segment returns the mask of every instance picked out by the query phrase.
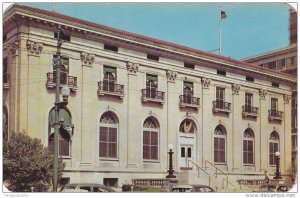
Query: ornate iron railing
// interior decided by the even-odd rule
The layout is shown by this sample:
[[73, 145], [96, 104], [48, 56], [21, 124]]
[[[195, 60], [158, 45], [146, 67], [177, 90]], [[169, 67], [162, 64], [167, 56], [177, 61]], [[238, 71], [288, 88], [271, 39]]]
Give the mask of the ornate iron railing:
[[191, 95], [180, 95], [179, 97], [180, 101], [179, 103], [180, 107], [192, 107], [199, 108], [200, 102], [200, 98], [194, 97]]
[[269, 115], [268, 113], [269, 117], [269, 120], [282, 120], [283, 118], [283, 112], [282, 111], [274, 110], [270, 110], [268, 111]]
[[142, 89], [142, 102], [149, 102], [147, 101], [158, 102], [163, 103], [165, 99], [165, 93], [161, 91], [152, 90], [146, 89]]
[[114, 82], [110, 82], [100, 81], [98, 83], [98, 95], [114, 95], [122, 97], [124, 96], [124, 85], [116, 84]]
[[[68, 85], [71, 90], [73, 90], [73, 91], [77, 89], [77, 77], [71, 76], [65, 75], [67, 74], [62, 74], [60, 77], [60, 86], [67, 85]], [[48, 88], [52, 88], [55, 87], [56, 83], [56, 81], [54, 73], [48, 72], [47, 75], [47, 86]]]
[[217, 100], [218, 101], [213, 101], [213, 111], [216, 112], [220, 112], [218, 111], [225, 112], [231, 112], [231, 103], [219, 101]]
[[243, 116], [257, 116], [258, 114], [258, 110], [260, 110], [256, 107], [254, 107], [250, 105], [243, 105], [242, 109]]

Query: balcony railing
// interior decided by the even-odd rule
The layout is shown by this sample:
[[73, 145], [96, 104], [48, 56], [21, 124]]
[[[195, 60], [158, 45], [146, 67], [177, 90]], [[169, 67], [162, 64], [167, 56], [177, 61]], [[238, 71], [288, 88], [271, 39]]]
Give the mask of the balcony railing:
[[219, 101], [213, 101], [213, 112], [221, 112], [230, 113], [231, 111], [231, 103]]
[[282, 121], [283, 117], [283, 113], [282, 111], [272, 110], [267, 111], [269, 112], [269, 116], [268, 116], [270, 121], [274, 121], [272, 120], [278, 121]]
[[164, 103], [165, 99], [165, 93], [160, 91], [146, 89], [142, 89], [142, 94], [141, 101], [144, 102], [156, 102], [162, 104]]
[[180, 100], [179, 105], [181, 108], [188, 107], [199, 109], [200, 102], [200, 98], [194, 97], [191, 95], [180, 95], [179, 98]]
[[10, 74], [3, 74], [3, 88], [5, 89], [9, 89], [10, 87]]
[[[65, 86], [63, 85], [68, 85], [68, 86], [71, 90], [72, 91], [76, 91], [78, 89], [77, 84], [77, 77], [65, 75], [61, 75], [60, 82], [60, 87]], [[47, 82], [46, 84], [47, 88], [54, 88], [56, 85], [56, 80], [54, 74], [49, 72], [48, 74], [47, 72]]]
[[98, 96], [108, 95], [117, 96], [121, 98], [125, 97], [124, 96], [124, 85], [116, 84], [111, 82], [107, 82], [99, 81], [98, 84], [98, 93], [97, 91]]
[[257, 117], [259, 113], [258, 112], [258, 108], [256, 107], [254, 107], [250, 105], [245, 105], [241, 108], [243, 109], [242, 114], [242, 116], [248, 116]]

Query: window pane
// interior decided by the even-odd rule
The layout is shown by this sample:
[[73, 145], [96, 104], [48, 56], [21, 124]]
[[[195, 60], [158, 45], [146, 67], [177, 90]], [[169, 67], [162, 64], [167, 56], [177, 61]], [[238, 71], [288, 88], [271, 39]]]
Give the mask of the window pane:
[[223, 138], [219, 138], [219, 142], [220, 146], [218, 147], [222, 150], [225, 150], [225, 139]]
[[108, 128], [104, 127], [100, 127], [100, 141], [107, 141], [107, 134]]
[[214, 150], [214, 162], [218, 162], [219, 160], [218, 161], [219, 157], [219, 154], [217, 150]]
[[143, 159], [149, 159], [150, 157], [150, 147], [149, 146], [145, 146], [144, 144], [143, 149]]
[[115, 158], [117, 157], [117, 144], [115, 143], [109, 143], [108, 146], [109, 144], [108, 150], [109, 148], [108, 157]]
[[151, 159], [156, 160], [158, 159], [158, 147], [156, 146], [151, 146]]
[[218, 149], [218, 138], [215, 137], [214, 140], [214, 149]]
[[115, 128], [109, 128], [109, 142], [117, 142], [117, 129]]
[[247, 164], [248, 160], [247, 162], [247, 153], [245, 152], [243, 152], [243, 163]]
[[188, 148], [188, 156], [187, 157], [191, 158], [192, 153], [192, 149], [190, 148]]
[[248, 141], [248, 151], [253, 152], [253, 141]]
[[220, 162], [226, 163], [225, 162], [225, 151], [220, 151]]
[[158, 136], [157, 132], [152, 132], [151, 135], [151, 145], [158, 145]]
[[181, 157], [185, 157], [185, 147], [181, 147]]
[[107, 144], [105, 141], [104, 143], [100, 143], [100, 148], [99, 146], [100, 151], [99, 152], [100, 157], [107, 157]]
[[150, 143], [150, 132], [148, 131], [144, 131], [143, 136], [143, 144], [145, 145], [149, 145]]
[[243, 140], [243, 150], [246, 151], [247, 151], [247, 140]]
[[59, 142], [59, 154], [63, 156], [69, 156], [69, 141], [64, 139], [60, 139]]

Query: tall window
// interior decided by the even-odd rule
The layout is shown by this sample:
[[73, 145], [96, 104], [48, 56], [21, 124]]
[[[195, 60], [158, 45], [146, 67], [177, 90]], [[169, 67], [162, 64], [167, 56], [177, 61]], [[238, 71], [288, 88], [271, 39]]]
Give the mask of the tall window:
[[253, 98], [253, 94], [249, 93], [245, 93], [245, 112], [251, 113], [252, 112]]
[[156, 98], [156, 92], [158, 87], [158, 83], [157, 76], [153, 75], [151, 75], [147, 74], [146, 79], [146, 97], [151, 98]]
[[254, 164], [254, 134], [252, 130], [248, 128], [248, 129], [245, 130], [243, 140], [243, 163], [246, 164]]
[[[60, 83], [64, 85], [68, 84], [68, 80], [69, 66], [69, 58], [64, 57], [60, 57], [61, 62], [60, 73]], [[54, 65], [53, 70], [53, 76], [54, 78], [52, 79], [56, 79], [56, 68]], [[54, 62], [57, 60], [57, 56], [55, 55], [53, 56]]]
[[3, 126], [2, 124], [3, 130], [3, 139], [4, 141], [8, 141], [8, 112], [6, 107], [4, 105], [3, 107]]
[[184, 82], [183, 93], [183, 102], [189, 104], [193, 103], [192, 102], [193, 92], [193, 83], [189, 82]]
[[217, 163], [226, 163], [226, 136], [227, 136], [225, 128], [221, 125], [220, 125], [216, 127], [214, 133], [214, 162]]
[[115, 91], [116, 75], [116, 68], [105, 66], [104, 67], [104, 73], [103, 86], [103, 90], [106, 91], [114, 92]]
[[278, 107], [278, 99], [276, 98], [271, 98], [271, 116], [276, 116], [277, 115]]
[[273, 131], [270, 136], [269, 145], [269, 165], [276, 165], [276, 159], [275, 154], [278, 150], [279, 152], [279, 136], [277, 132]]
[[99, 157], [102, 158], [116, 158], [118, 157], [117, 153], [118, 147], [118, 120], [116, 116], [111, 112], [105, 112], [101, 117], [100, 121], [99, 138]]
[[224, 108], [225, 96], [225, 88], [221, 87], [216, 87], [216, 107], [219, 108]]
[[[59, 112], [59, 121], [63, 121], [64, 125], [62, 125], [59, 129], [59, 139], [58, 143], [59, 149], [59, 155], [63, 157], [70, 157], [71, 155], [71, 143], [72, 131], [71, 127], [73, 126], [71, 122], [71, 115], [68, 110], [64, 109], [60, 109]], [[49, 150], [54, 153], [54, 132], [55, 114], [55, 110], [54, 108], [50, 111], [49, 116], [49, 143], [48, 141], [49, 146]]]
[[143, 159], [146, 160], [158, 160], [158, 145], [159, 139], [158, 141], [159, 133], [159, 129], [158, 122], [152, 117], [150, 117], [146, 119], [143, 125]]

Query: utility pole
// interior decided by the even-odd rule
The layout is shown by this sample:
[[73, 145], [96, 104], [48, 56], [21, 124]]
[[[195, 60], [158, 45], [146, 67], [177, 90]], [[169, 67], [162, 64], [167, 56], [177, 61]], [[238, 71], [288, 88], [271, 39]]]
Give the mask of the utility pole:
[[53, 166], [54, 170], [53, 181], [53, 192], [57, 192], [58, 178], [58, 153], [59, 149], [58, 147], [59, 129], [60, 125], [59, 120], [59, 108], [60, 102], [59, 98], [60, 90], [60, 71], [61, 63], [60, 50], [62, 43], [61, 35], [62, 31], [60, 24], [58, 27], [57, 36], [57, 50], [56, 54], [57, 56], [55, 61], [54, 59], [54, 64], [56, 68], [56, 88], [55, 107], [55, 122], [54, 141], [54, 159]]

